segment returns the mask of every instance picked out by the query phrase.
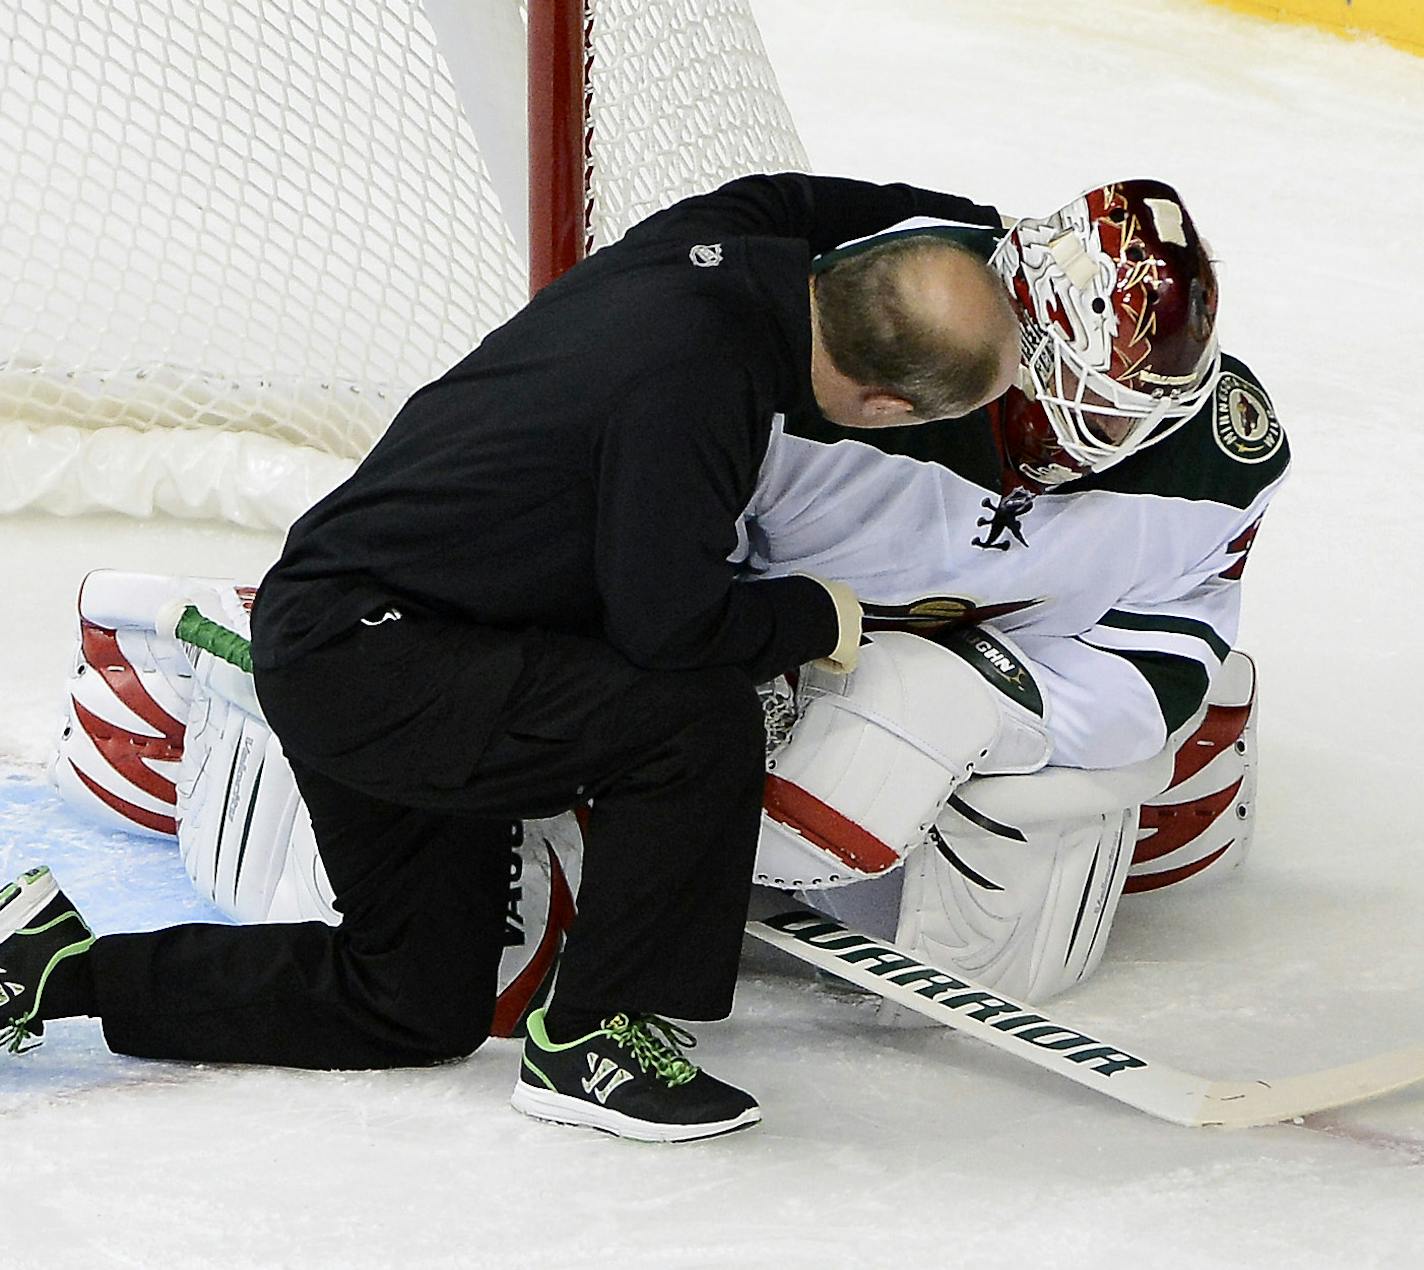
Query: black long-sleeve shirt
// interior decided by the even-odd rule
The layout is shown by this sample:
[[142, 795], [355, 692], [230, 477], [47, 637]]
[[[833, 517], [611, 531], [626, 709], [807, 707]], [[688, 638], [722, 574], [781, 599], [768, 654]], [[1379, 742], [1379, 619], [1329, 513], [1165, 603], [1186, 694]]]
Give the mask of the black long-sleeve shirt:
[[835, 610], [827, 592], [807, 578], [739, 583], [729, 563], [738, 517], [754, 489], [775, 413], [811, 408], [808, 272], [812, 255], [919, 214], [997, 225], [993, 209], [911, 187], [787, 174], [744, 178], [654, 215], [548, 287], [445, 376], [415, 393], [353, 476], [299, 519], [262, 586], [254, 615], [254, 661], [259, 670], [276, 668], [334, 636], [381, 602], [403, 599], [483, 624], [515, 629], [533, 626], [605, 638], [635, 664], [661, 669], [738, 664], [761, 680], [830, 651], [837, 641]]

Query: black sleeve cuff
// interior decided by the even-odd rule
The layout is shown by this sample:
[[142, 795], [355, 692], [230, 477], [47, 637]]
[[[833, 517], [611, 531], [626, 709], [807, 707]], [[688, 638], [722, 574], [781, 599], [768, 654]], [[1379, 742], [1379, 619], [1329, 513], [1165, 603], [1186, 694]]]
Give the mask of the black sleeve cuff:
[[789, 577], [741, 583], [736, 585], [755, 589], [756, 598], [767, 604], [771, 612], [770, 634], [764, 646], [748, 667], [757, 682], [765, 682], [815, 659], [829, 655], [839, 643], [839, 620], [833, 599], [825, 588], [809, 577]]

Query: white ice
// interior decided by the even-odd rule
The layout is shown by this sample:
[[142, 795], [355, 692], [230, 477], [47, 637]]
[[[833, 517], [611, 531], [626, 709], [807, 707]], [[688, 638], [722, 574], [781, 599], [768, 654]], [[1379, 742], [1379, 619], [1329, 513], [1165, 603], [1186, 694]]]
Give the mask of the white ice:
[[[1179, 1067], [1222, 1077], [1269, 1077], [1340, 1063], [1414, 1041], [1424, 1032], [1424, 891], [1414, 783], [1424, 771], [1420, 482], [1424, 453], [1417, 386], [1424, 256], [1424, 62], [1384, 46], [1245, 20], [1184, 0], [1027, 0], [997, 5], [955, 0], [758, 0], [762, 31], [815, 164], [825, 171], [951, 187], [1013, 211], [1048, 211], [1080, 188], [1111, 178], [1152, 174], [1178, 185], [1223, 262], [1225, 340], [1269, 385], [1297, 455], [1294, 479], [1266, 521], [1247, 574], [1243, 644], [1260, 660], [1262, 777], [1256, 849], [1244, 872], [1218, 888], [1128, 900], [1098, 977], [1058, 1005], [1086, 1028]], [[696, 1147], [645, 1147], [527, 1122], [505, 1106], [517, 1056], [511, 1042], [490, 1043], [468, 1062], [411, 1073], [330, 1075], [140, 1063], [106, 1055], [95, 1024], [56, 1025], [40, 1051], [0, 1066], [0, 1171], [8, 1219], [0, 1266], [670, 1266], [674, 1267], [1417, 1266], [1424, 1234], [1424, 1089], [1290, 1126], [1230, 1133], [1169, 1127], [946, 1032], [877, 1030], [865, 1004], [753, 949], [731, 1022], [702, 1028], [699, 1058], [760, 1095], [767, 1119], [758, 1130]], [[0, 763], [18, 790], [44, 762], [60, 697], [77, 581], [92, 566], [256, 575], [277, 549], [275, 540], [162, 522], [0, 520]], [[68, 880], [107, 926], [178, 919], [189, 909], [176, 865], [131, 840], [94, 836], [52, 848], [88, 862]], [[21, 797], [0, 829], [0, 874], [43, 860], [45, 848]]]

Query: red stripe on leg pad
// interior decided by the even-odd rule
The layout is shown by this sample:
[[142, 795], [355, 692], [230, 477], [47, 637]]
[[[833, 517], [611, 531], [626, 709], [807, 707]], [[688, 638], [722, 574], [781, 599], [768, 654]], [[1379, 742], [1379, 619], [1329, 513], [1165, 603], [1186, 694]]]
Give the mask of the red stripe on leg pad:
[[1234, 803], [1243, 780], [1239, 778], [1227, 788], [1185, 803], [1168, 805], [1144, 804], [1140, 811], [1139, 834], [1150, 830], [1150, 835], [1139, 839], [1133, 855], [1133, 864], [1140, 864], [1162, 857], [1192, 841], [1211, 825]]
[[184, 732], [184, 722], [171, 716], [144, 688], [139, 674], [121, 650], [116, 631], [82, 620], [81, 625], [81, 639], [84, 662], [98, 672], [121, 702], [157, 731], [181, 748]]
[[1130, 875], [1124, 885], [1124, 894], [1141, 893], [1170, 886], [1183, 881], [1202, 872], [1227, 852], [1234, 843], [1234, 839], [1222, 847], [1199, 860], [1177, 868], [1149, 874]]
[[178, 827], [176, 818], [152, 812], [135, 805], [104, 788], [73, 764], [72, 759], [70, 764], [79, 780], [102, 802], [129, 821], [159, 833], [177, 837]]
[[849, 867], [868, 875], [883, 873], [898, 864], [901, 858], [897, 852], [834, 809], [800, 787], [769, 773], [765, 778], [763, 806], [769, 816]]
[[1196, 731], [1178, 749], [1171, 786], [1180, 785], [1206, 766], [1216, 755], [1236, 742], [1243, 735], [1250, 713], [1250, 703], [1238, 706], [1211, 706]]
[[109, 766], [135, 787], [168, 805], [176, 807], [176, 788], [174, 783], [148, 767], [146, 760], [175, 763], [182, 757], [181, 743], [176, 744], [168, 737], [156, 738], [144, 736], [106, 722], [85, 707], [75, 698], [71, 703], [77, 722]]

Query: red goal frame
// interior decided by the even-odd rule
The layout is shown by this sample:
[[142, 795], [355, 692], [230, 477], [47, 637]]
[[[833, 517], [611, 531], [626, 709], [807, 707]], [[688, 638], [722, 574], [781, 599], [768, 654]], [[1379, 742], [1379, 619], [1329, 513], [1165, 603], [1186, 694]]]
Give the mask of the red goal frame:
[[529, 0], [527, 47], [528, 71], [529, 283], [531, 296], [584, 257], [591, 247], [591, 133], [589, 123], [592, 12], [589, 0]]

